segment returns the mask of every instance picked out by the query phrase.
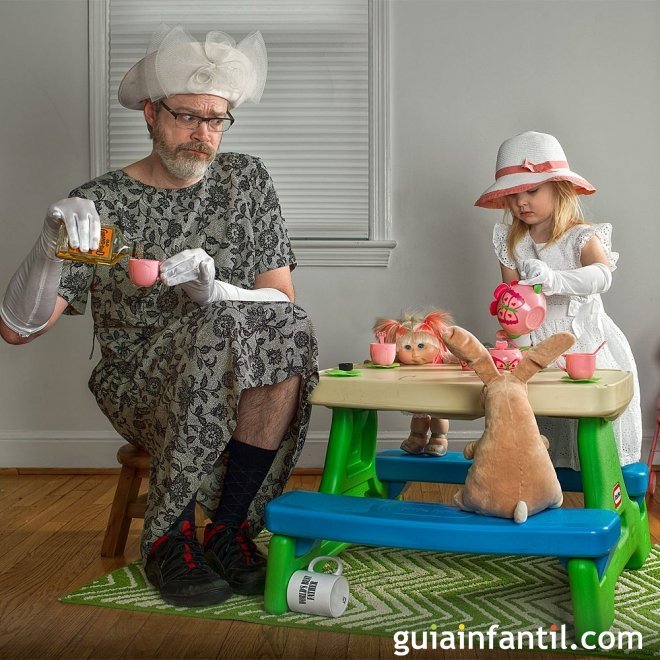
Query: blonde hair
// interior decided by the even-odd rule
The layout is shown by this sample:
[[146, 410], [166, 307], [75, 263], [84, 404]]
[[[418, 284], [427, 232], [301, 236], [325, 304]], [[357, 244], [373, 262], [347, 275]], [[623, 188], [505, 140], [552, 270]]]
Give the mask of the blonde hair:
[[454, 322], [450, 313], [436, 309], [426, 312], [405, 311], [399, 319], [379, 318], [374, 325], [374, 332], [385, 332], [385, 341], [389, 343], [397, 343], [397, 351], [407, 342], [415, 343], [422, 341], [444, 351], [445, 347], [441, 337], [445, 329]]
[[[585, 220], [579, 197], [571, 181], [552, 181], [555, 202], [553, 212], [552, 234], [546, 245], [556, 242], [566, 231], [577, 225], [588, 224]], [[513, 215], [507, 204], [505, 212], [505, 222], [508, 215], [511, 217], [511, 227], [507, 239], [507, 249], [512, 256], [516, 244], [528, 233], [529, 227], [524, 222]]]

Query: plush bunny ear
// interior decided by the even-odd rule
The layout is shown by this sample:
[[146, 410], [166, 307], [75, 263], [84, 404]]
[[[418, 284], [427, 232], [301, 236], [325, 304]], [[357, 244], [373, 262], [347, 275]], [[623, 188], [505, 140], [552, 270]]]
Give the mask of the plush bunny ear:
[[466, 361], [474, 370], [482, 381], [487, 385], [492, 381], [502, 376], [495, 365], [491, 356], [487, 349], [482, 345], [476, 337], [466, 330], [458, 326], [450, 326], [443, 332], [442, 337], [443, 341], [453, 354], [460, 359]]
[[571, 334], [566, 332], [561, 332], [548, 337], [539, 344], [530, 348], [524, 352], [524, 357], [513, 370], [511, 374], [524, 383], [526, 382], [541, 369], [546, 367], [572, 346], [575, 341], [575, 337]]

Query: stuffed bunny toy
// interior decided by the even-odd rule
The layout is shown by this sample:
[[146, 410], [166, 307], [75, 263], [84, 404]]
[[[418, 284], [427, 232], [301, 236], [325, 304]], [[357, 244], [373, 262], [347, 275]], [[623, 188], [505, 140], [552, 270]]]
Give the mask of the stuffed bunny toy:
[[480, 440], [468, 444], [464, 451], [465, 457], [475, 459], [468, 472], [463, 490], [458, 492], [454, 499], [459, 508], [481, 514], [514, 519], [518, 523], [526, 522], [527, 517], [548, 508], [560, 507], [563, 501], [563, 494], [548, 452], [548, 441], [540, 432], [527, 395], [527, 381], [541, 369], [548, 366], [574, 343], [575, 339], [570, 333], [561, 332], [528, 349], [519, 364], [510, 372], [498, 371], [487, 349], [469, 332], [457, 326], [450, 326], [443, 334], [443, 341], [456, 357], [467, 362], [483, 382], [482, 399], [485, 410], [485, 430]]

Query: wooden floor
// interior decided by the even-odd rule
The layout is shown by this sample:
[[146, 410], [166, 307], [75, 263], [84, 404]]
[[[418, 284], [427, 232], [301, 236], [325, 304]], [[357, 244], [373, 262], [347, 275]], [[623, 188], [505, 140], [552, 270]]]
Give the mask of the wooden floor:
[[[117, 478], [115, 474], [27, 474], [22, 471], [1, 470], [0, 475], [0, 518], [2, 531], [0, 553], [0, 658], [131, 658], [269, 658], [297, 659], [348, 658], [358, 659], [395, 658], [392, 640], [388, 638], [308, 631], [227, 621], [214, 621], [156, 614], [136, 613], [95, 607], [60, 604], [56, 598], [138, 557], [139, 522], [133, 525], [125, 557], [114, 560], [102, 559], [99, 554], [104, 530]], [[523, 659], [580, 657], [555, 654], [463, 651], [453, 653], [437, 651], [412, 651], [406, 658]], [[448, 501], [456, 486], [413, 485], [406, 496], [409, 500]], [[656, 493], [656, 500], [650, 504], [653, 542], [660, 543], [660, 498]], [[318, 476], [293, 475], [289, 488], [316, 489]], [[569, 505], [580, 505], [580, 496], [570, 495]]]

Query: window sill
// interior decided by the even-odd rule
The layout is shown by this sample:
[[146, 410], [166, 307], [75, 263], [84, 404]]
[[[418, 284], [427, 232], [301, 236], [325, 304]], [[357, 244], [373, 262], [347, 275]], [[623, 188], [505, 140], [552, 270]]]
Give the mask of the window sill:
[[357, 240], [353, 241], [339, 240], [297, 240], [293, 239], [292, 246], [299, 266], [313, 266], [388, 267], [391, 251], [396, 247], [396, 240]]

